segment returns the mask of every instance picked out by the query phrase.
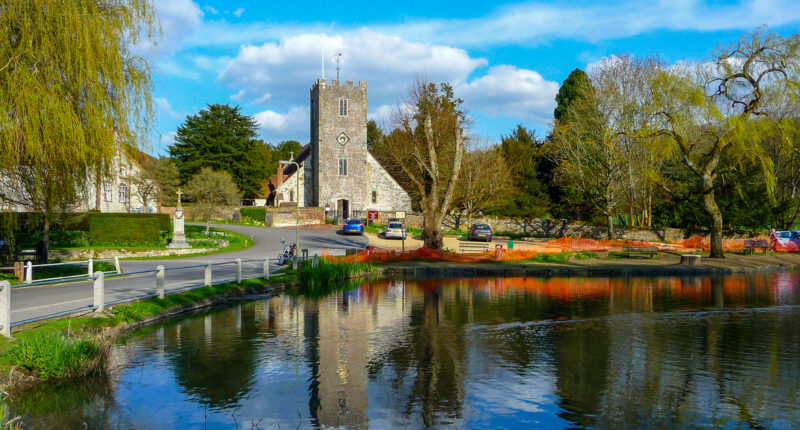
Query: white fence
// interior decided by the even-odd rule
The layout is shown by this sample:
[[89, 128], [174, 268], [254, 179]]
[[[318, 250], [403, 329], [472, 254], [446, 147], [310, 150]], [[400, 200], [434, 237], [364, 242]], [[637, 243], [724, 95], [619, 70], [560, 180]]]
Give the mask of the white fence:
[[[125, 272], [120, 272], [118, 259], [115, 272], [106, 272], [96, 271], [90, 274], [38, 280], [12, 286], [8, 281], [0, 281], [0, 334], [10, 338], [12, 328], [21, 325], [64, 316], [84, 311], [102, 312], [108, 306], [155, 297], [162, 298], [167, 294], [184, 292], [192, 289], [232, 282], [241, 283], [242, 280], [260, 278], [269, 279], [271, 265], [276, 265], [278, 259], [251, 259], [243, 260], [239, 258], [230, 261], [214, 262], [175, 267], [167, 267], [160, 265], [153, 269]], [[85, 298], [92, 297], [92, 305], [88, 307], [75, 308], [12, 322], [11, 314], [12, 310], [11, 289], [41, 286], [52, 286], [56, 284], [85, 282], [90, 280], [92, 287], [92, 295], [87, 294]], [[106, 302], [106, 282], [113, 279], [151, 277], [147, 282], [151, 282], [153, 292]], [[183, 278], [179, 280], [178, 287], [167, 289], [168, 272], [197, 269], [202, 268], [202, 277], [196, 280]], [[223, 271], [223, 277], [213, 278], [214, 267], [233, 266], [233, 271]], [[242, 271], [247, 263], [250, 273], [246, 274]], [[87, 260], [88, 270], [92, 268], [92, 260]], [[319, 257], [314, 255], [313, 259], [315, 266]], [[297, 268], [297, 257], [292, 261]], [[59, 264], [75, 264], [73, 263], [55, 263]]]

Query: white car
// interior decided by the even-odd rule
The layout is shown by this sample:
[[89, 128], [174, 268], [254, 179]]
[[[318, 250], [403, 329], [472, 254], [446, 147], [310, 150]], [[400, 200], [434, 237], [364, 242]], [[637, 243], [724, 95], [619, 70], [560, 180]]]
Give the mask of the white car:
[[406, 239], [406, 232], [405, 228], [401, 222], [389, 222], [384, 233], [384, 238], [389, 239]]

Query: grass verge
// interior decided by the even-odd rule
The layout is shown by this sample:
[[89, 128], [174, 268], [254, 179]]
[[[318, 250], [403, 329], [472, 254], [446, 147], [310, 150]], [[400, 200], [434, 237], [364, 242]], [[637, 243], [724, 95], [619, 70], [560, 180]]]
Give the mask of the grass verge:
[[188, 258], [223, 253], [234, 252], [249, 248], [255, 245], [254, 240], [243, 234], [219, 228], [211, 227], [211, 235], [205, 236], [205, 226], [193, 225], [186, 225], [186, 233], [187, 239], [191, 239], [190, 243], [196, 246], [194, 240], [201, 240], [200, 244], [211, 239], [223, 239], [229, 242], [228, 246], [216, 250], [210, 251], [179, 255], [171, 255], [148, 257], [127, 257], [122, 260], [158, 260]]
[[[114, 333], [118, 333], [135, 324], [174, 310], [181, 306], [222, 295], [251, 288], [283, 283], [293, 279], [286, 275], [277, 275], [268, 279], [255, 279], [243, 280], [241, 284], [229, 283], [195, 289], [187, 292], [167, 295], [164, 299], [154, 298], [116, 306], [97, 316], [82, 316], [33, 324], [26, 329], [14, 333], [15, 339], [0, 338], [0, 375], [8, 376], [15, 367], [34, 379], [45, 381], [56, 381], [94, 373], [102, 370]], [[5, 380], [2, 383], [4, 390], [10, 382]]]

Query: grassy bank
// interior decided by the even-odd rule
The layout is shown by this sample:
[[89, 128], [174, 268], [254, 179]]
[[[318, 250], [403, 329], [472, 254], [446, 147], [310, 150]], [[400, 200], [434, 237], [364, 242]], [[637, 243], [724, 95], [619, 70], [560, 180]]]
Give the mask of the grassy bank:
[[5, 379], [0, 382], [4, 390], [19, 382], [8, 376], [15, 373], [20, 377], [23, 385], [32, 381], [55, 381], [94, 373], [103, 370], [108, 350], [115, 335], [136, 324], [180, 309], [204, 300], [253, 288], [283, 283], [292, 280], [287, 275], [276, 275], [267, 280], [263, 279], [244, 280], [241, 284], [229, 283], [200, 288], [183, 293], [167, 295], [163, 300], [156, 298], [115, 306], [98, 316], [82, 316], [33, 324], [14, 333], [14, 339], [0, 339], [0, 373]]
[[296, 290], [298, 293], [309, 296], [317, 296], [326, 294], [338, 288], [338, 284], [348, 280], [370, 276], [379, 274], [379, 270], [376, 264], [362, 263], [349, 263], [333, 262], [322, 259], [321, 258], [315, 268], [312, 261], [306, 261], [301, 263], [298, 268], [296, 275], [299, 285]]
[[205, 226], [193, 225], [186, 225], [186, 235], [187, 239], [192, 246], [197, 248], [204, 247], [212, 247], [217, 245], [216, 240], [227, 240], [228, 246], [211, 251], [179, 255], [171, 255], [151, 257], [132, 257], [126, 258], [123, 260], [156, 260], [186, 258], [194, 257], [239, 251], [254, 246], [255, 242], [250, 237], [243, 234], [219, 228], [211, 228], [209, 236], [205, 234]]

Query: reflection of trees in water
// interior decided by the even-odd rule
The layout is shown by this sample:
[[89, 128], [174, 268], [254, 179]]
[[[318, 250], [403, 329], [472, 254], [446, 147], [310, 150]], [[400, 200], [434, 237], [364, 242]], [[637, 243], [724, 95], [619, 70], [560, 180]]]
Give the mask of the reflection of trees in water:
[[411, 301], [406, 338], [391, 346], [387, 352], [381, 355], [381, 360], [369, 364], [369, 373], [374, 376], [384, 367], [390, 367], [394, 372], [394, 379], [391, 383], [391, 388], [397, 391], [402, 399], [402, 407], [406, 416], [420, 416], [425, 426], [441, 425], [461, 418], [463, 413], [465, 365], [465, 344], [463, 327], [467, 320], [467, 310], [460, 301], [442, 300], [441, 294], [455, 293], [432, 288], [409, 297]]
[[[186, 320], [166, 331], [165, 338], [168, 350], [173, 351], [167, 357], [175, 372], [176, 382], [190, 394], [209, 406], [223, 408], [234, 405], [249, 392], [252, 387], [256, 366], [258, 333], [253, 314], [255, 306], [245, 306], [246, 313], [232, 309]], [[237, 320], [239, 316], [242, 320], [239, 324]]]
[[115, 385], [111, 377], [101, 374], [62, 383], [43, 385], [6, 403], [10, 410], [9, 416], [25, 416], [23, 428], [105, 428], [110, 421], [122, 428], [126, 427], [131, 428], [135, 427], [134, 418], [118, 416], [114, 397]]

